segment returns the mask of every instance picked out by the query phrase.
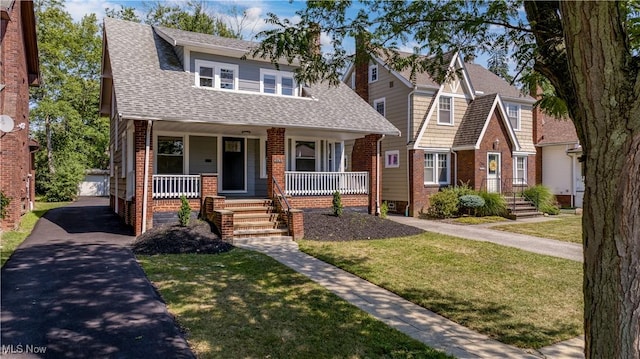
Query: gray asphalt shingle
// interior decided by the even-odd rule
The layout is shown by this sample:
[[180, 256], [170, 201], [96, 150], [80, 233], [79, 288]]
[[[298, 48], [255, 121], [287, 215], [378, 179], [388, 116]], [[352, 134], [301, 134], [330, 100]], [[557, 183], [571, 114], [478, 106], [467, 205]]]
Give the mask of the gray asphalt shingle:
[[[399, 136], [400, 131], [372, 108], [353, 91], [342, 83], [336, 87], [320, 84], [305, 88], [305, 92], [314, 96], [307, 98], [294, 98], [206, 89], [195, 87], [195, 74], [185, 71], [172, 46], [155, 32], [151, 26], [127, 21], [105, 18], [105, 33], [111, 64], [118, 109], [125, 119], [134, 117], [161, 120], [207, 122], [222, 124], [289, 127], [344, 131], [360, 133], [374, 133]], [[190, 33], [178, 30], [160, 28], [164, 35], [174, 38], [187, 38], [191, 41], [216, 41], [224, 46], [249, 42], [236, 40], [231, 41], [210, 35]]]
[[476, 144], [489, 115], [490, 117], [490, 112], [497, 95], [495, 94], [477, 97], [470, 103], [464, 115], [454, 139], [453, 147], [472, 146]]

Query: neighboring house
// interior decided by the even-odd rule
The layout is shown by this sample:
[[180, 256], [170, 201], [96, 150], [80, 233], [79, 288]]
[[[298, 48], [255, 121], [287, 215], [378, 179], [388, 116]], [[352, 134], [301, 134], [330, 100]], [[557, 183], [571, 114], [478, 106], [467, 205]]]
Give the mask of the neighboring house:
[[536, 183], [536, 150], [533, 139], [533, 106], [535, 99], [526, 95], [480, 65], [464, 62], [458, 54], [450, 53], [445, 58], [454, 79], [439, 84], [428, 73], [419, 73], [412, 77], [409, 70], [403, 72], [391, 71], [379, 57], [361, 62], [358, 58], [345, 74], [344, 80], [374, 108], [404, 133], [401, 137], [384, 139], [382, 146], [385, 161], [382, 173], [382, 200], [387, 202], [391, 211], [416, 216], [428, 208], [430, 195], [447, 186], [466, 184], [477, 190], [507, 193]]
[[[336, 87], [320, 84], [309, 87], [295, 82], [293, 75], [294, 67], [281, 62], [278, 71], [267, 59], [241, 59], [255, 43], [106, 18], [104, 24], [101, 100], [101, 113], [111, 118], [110, 163], [110, 189], [111, 207], [140, 234], [153, 225], [153, 213], [176, 212], [180, 205], [179, 195], [185, 195], [196, 210], [208, 202], [213, 208], [206, 207], [207, 213], [214, 212], [224, 238], [238, 234], [232, 227], [240, 221], [228, 204], [238, 207], [246, 205], [237, 198], [274, 198], [283, 192], [292, 208], [330, 207], [333, 191], [341, 191], [344, 205], [365, 207], [373, 214], [379, 203], [376, 158], [380, 138], [398, 137], [401, 132], [342, 83]], [[344, 146], [347, 141], [356, 142], [360, 150], [351, 152]], [[352, 163], [352, 173], [345, 170], [345, 162]]]
[[582, 207], [584, 192], [584, 178], [580, 158], [582, 154], [582, 149], [579, 142], [574, 125], [570, 119], [558, 119], [539, 112], [537, 114], [540, 118], [541, 136], [536, 146], [540, 147], [542, 184], [550, 188], [552, 192], [562, 207]]
[[93, 169], [89, 169], [85, 171], [85, 176], [83, 180], [79, 183], [78, 190], [78, 196], [109, 196], [109, 178], [110, 172], [109, 170]]
[[0, 230], [17, 228], [21, 215], [32, 208], [35, 195], [33, 156], [33, 152], [39, 147], [37, 143], [29, 138], [29, 86], [38, 86], [40, 81], [38, 49], [37, 49], [34, 5], [32, 1], [16, 1], [0, 0], [0, 15], [1, 19], [0, 38], [0, 115], [5, 124], [13, 124], [12, 128], [4, 128], [5, 132], [0, 130], [0, 189], [10, 200], [5, 217], [0, 224]]

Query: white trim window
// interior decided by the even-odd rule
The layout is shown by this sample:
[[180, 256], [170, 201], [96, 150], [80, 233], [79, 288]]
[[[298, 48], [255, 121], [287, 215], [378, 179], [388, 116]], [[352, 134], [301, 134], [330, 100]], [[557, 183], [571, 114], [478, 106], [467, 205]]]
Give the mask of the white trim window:
[[438, 112], [437, 123], [443, 125], [453, 125], [453, 98], [448, 96], [439, 96]]
[[369, 66], [369, 72], [368, 70], [369, 76], [369, 83], [376, 82], [378, 79], [378, 65], [376, 64], [374, 64]]
[[424, 162], [424, 184], [437, 184], [444, 185], [449, 184], [450, 180], [449, 169], [449, 153], [425, 153]]
[[265, 69], [260, 69], [260, 92], [266, 94], [270, 94], [286, 96], [298, 96], [298, 90], [293, 73], [291, 72], [280, 71]]
[[226, 90], [238, 90], [238, 78], [239, 66], [234, 64], [223, 63], [200, 60], [195, 60], [195, 79], [197, 87], [202, 87]]
[[386, 102], [385, 98], [381, 98], [373, 101], [373, 106], [375, 110], [383, 116], [386, 116]]
[[398, 168], [399, 166], [399, 150], [393, 150], [389, 151], [385, 151], [385, 168]]
[[527, 156], [513, 156], [513, 184], [522, 185], [527, 185]]
[[520, 118], [520, 105], [516, 104], [508, 103], [506, 104], [505, 105], [506, 109], [505, 110], [507, 114], [510, 123], [513, 129], [513, 130], [518, 131], [522, 128], [520, 128], [521, 123]]

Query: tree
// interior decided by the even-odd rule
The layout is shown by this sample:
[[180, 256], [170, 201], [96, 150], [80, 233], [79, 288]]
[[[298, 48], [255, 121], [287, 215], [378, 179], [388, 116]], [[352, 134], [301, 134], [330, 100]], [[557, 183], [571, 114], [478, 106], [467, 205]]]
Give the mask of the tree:
[[147, 11], [146, 17], [143, 21], [147, 24], [161, 26], [183, 30], [215, 35], [232, 38], [238, 37], [227, 25], [221, 18], [211, 15], [203, 1], [189, 0], [184, 8], [179, 5], [166, 5], [160, 2], [154, 3]]
[[120, 9], [110, 8], [107, 7], [105, 10], [105, 13], [107, 17], [123, 20], [137, 22], [141, 22], [141, 20], [136, 13], [134, 7], [124, 6], [120, 5]]
[[64, 4], [58, 0], [43, 0], [36, 2], [37, 32], [41, 63], [42, 85], [31, 90], [31, 108], [32, 130], [35, 137], [45, 145], [45, 150], [36, 154], [36, 164], [37, 190], [51, 200], [58, 199], [69, 199], [75, 195], [78, 183], [84, 175], [83, 170], [91, 167], [106, 168], [108, 161], [106, 150], [108, 143], [108, 120], [100, 117], [98, 111], [101, 50], [101, 40], [96, 16], [92, 14], [85, 16], [79, 23], [74, 23], [71, 17], [64, 9]]
[[509, 69], [507, 53], [506, 49], [499, 48], [494, 50], [488, 60], [487, 66], [488, 70], [499, 76], [511, 84], [513, 77], [509, 73]]
[[[534, 69], [552, 85], [556, 94], [565, 102], [583, 148], [586, 192], [583, 220], [584, 244], [585, 353], [587, 358], [640, 358], [640, 204], [640, 82], [638, 50], [639, 43], [638, 2], [524, 2], [524, 15], [521, 1], [432, 2], [426, 1], [363, 1], [352, 13], [351, 2], [316, 1], [307, 3], [306, 9], [299, 11], [300, 21], [295, 24], [270, 13], [268, 20], [275, 28], [260, 34], [265, 40], [251, 55], [272, 59], [301, 60], [302, 66], [295, 74], [299, 81], [312, 83], [324, 79], [334, 83], [339, 81], [338, 70], [354, 59], [344, 51], [343, 39], [370, 30], [369, 41], [365, 43], [367, 52], [384, 58], [396, 70], [428, 71], [442, 81], [448, 74], [442, 55], [454, 49], [464, 55], [493, 48], [509, 48], [520, 69]], [[323, 56], [315, 56], [309, 42], [309, 35], [318, 24], [332, 39], [333, 50]], [[419, 44], [418, 50], [434, 54], [433, 59], [422, 56], [399, 56], [397, 48], [411, 38]]]

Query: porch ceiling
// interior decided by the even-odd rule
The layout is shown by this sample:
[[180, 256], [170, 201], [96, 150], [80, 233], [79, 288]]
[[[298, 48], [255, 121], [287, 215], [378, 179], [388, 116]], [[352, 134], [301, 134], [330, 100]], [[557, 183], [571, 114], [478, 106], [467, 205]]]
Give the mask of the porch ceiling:
[[[254, 126], [233, 126], [210, 123], [194, 122], [155, 121], [153, 127], [154, 131], [187, 133], [195, 135], [217, 135], [243, 137], [266, 137], [268, 127]], [[351, 140], [364, 137], [367, 133], [342, 132], [307, 128], [287, 128], [284, 134], [288, 137], [303, 137], [326, 138], [341, 140]]]

